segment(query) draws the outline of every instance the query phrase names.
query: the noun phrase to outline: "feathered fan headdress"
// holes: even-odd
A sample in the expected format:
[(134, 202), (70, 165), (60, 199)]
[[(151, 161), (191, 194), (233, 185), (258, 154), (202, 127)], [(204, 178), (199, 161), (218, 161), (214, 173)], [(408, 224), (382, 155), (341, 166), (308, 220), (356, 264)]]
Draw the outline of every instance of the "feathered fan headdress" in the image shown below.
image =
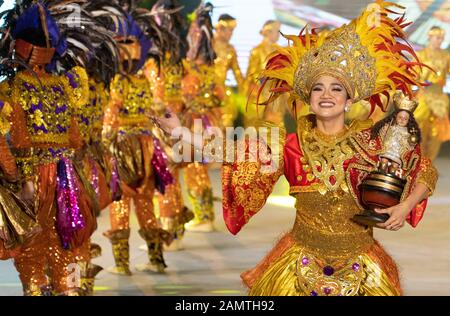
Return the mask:
[(137, 1), (131, 0), (119, 0), (118, 2), (127, 14), (127, 20), (125, 24), (119, 23), (114, 30), (118, 39), (123, 38), (139, 43), (141, 50), (140, 58), (133, 68), (133, 72), (138, 71), (145, 63), (148, 58), (153, 58), (159, 64), (160, 61), (169, 45), (169, 41), (166, 34), (156, 22), (155, 13), (143, 8), (137, 7)]
[(180, 6), (176, 0), (158, 0), (152, 8), (151, 12), (154, 14), (156, 21), (161, 28), (163, 28), (168, 40), (168, 44), (167, 51), (170, 55), (171, 62), (175, 64), (181, 64), (183, 59), (186, 58), (188, 49), (187, 34), (187, 27), (184, 19), (181, 13), (183, 6)]
[(97, 27), (104, 31), (106, 39), (97, 45), (93, 58), (91, 58), (87, 66), (87, 70), (89, 75), (100, 79), (107, 87), (114, 77), (120, 70), (120, 55), (116, 40), (114, 39), (115, 33), (113, 32), (114, 26), (120, 23), (125, 23), (126, 19), (126, 13), (117, 2), (108, 0), (98, 0), (94, 1), (86, 1), (81, 8), (90, 15), (97, 25)]
[[(258, 101), (263, 90), (268, 88), (271, 92), (269, 99), (261, 105), (271, 101), (282, 93), (290, 93), (290, 104), (294, 105), (308, 104), (311, 88), (317, 78), (322, 75), (329, 75), (337, 78), (345, 87), (353, 102), (364, 100), (370, 101), (371, 107), (371, 114), (377, 105), (385, 112), (390, 97), (397, 89), (413, 98), (412, 85), (420, 85), (417, 70), (424, 65), (420, 63), (413, 49), (406, 40), (407, 36), (403, 29), (411, 23), (405, 23), (404, 15), (391, 11), (388, 7), (393, 6), (404, 9), (398, 5), (378, 0), (366, 8), (361, 15), (350, 23), (330, 32), (318, 34), (304, 29), (299, 36), (284, 36), (292, 43), (286, 48), (280, 48), (269, 57), (267, 65), (260, 78), (263, 82), (258, 91)], [(401, 15), (393, 20), (387, 14)], [(388, 102), (383, 102), (381, 95), (386, 96)]]
[[(112, 37), (113, 33), (97, 22), (92, 14), (86, 9), (86, 5), (94, 1), (79, 0), (48, 0), (34, 1), (26, 0), (17, 2), (15, 7), (1, 14), (5, 17), (5, 23), (2, 30), (4, 36), (2, 40), (8, 43), (2, 52), (2, 56), (7, 58), (12, 56), (14, 47), (17, 51), (17, 45), (28, 45), (32, 50), (41, 49), (53, 50), (54, 53), (46, 68), (50, 72), (61, 72), (76, 66), (87, 68), (92, 59), (101, 60), (108, 65), (108, 69), (102, 68), (107, 72), (115, 72), (117, 51)], [(20, 62), (20, 57), (15, 55), (15, 62)], [(110, 56), (105, 60), (103, 56)], [(95, 1), (97, 3), (103, 1)]]

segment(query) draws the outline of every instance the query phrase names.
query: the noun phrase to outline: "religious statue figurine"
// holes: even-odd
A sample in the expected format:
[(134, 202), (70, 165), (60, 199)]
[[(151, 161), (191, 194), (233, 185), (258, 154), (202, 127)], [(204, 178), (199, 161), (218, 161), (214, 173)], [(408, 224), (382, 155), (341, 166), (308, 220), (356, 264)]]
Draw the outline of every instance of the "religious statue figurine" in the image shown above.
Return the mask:
[(376, 171), (374, 171), (361, 183), (362, 195), (361, 193), (362, 204), (368, 208), (363, 213), (354, 217), (354, 220), (362, 224), (372, 226), (376, 224), (385, 222), (390, 217), (386, 214), (377, 214), (372, 210), (376, 208), (387, 208), (396, 205), (402, 200), (403, 192), (409, 172), (409, 166), (405, 163), (406, 157), (410, 157), (421, 139), (420, 129), (414, 117), (413, 113), (419, 103), (406, 97), (398, 91), (393, 98), (395, 110), (384, 119), (375, 124), (372, 130), (372, 139), (381, 138), (383, 145), (383, 149), (379, 156), (379, 161)]

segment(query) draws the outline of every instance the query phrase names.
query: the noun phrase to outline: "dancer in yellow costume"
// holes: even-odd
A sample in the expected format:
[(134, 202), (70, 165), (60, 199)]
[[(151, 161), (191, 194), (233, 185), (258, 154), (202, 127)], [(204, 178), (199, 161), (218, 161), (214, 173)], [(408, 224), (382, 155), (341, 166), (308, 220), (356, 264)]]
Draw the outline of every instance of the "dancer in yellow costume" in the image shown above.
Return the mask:
[[(214, 51), (216, 52), (217, 56), (215, 62), (216, 76), (221, 84), (222, 83), (225, 91), (225, 95), (223, 103), (223, 113), (222, 117), (224, 121), (224, 126), (231, 126), (235, 118), (236, 118), (240, 99), (238, 94), (243, 93), (244, 81), (238, 62), (236, 50), (230, 42), (234, 30), (237, 25), (236, 19), (227, 14), (222, 14), (215, 26), (215, 32), (213, 42)], [(237, 93), (234, 93), (232, 88), (227, 86), (226, 83), (227, 76), (229, 69), (233, 72), (237, 85)]]
[[(244, 124), (247, 126), (252, 126), (262, 115), (262, 111), (257, 110), (256, 103), (257, 81), (258, 76), (265, 67), (267, 61), (267, 57), (279, 47), (277, 44), (280, 34), (280, 30), (281, 22), (273, 20), (269, 20), (264, 23), (260, 33), (264, 37), (260, 44), (253, 48), (250, 54), (248, 67), (247, 70), (245, 82), (245, 88), (244, 92), (246, 97), (248, 97), (248, 101), (242, 105), (245, 107), (240, 111), (244, 114)], [(277, 119), (281, 121), (282, 117), (278, 115)]]
[[(359, 185), (371, 171), (376, 169), (384, 146), (381, 138), (371, 136), (372, 121), (358, 121), (349, 126), (345, 126), (345, 109), (361, 100), (367, 100), (374, 106), (387, 107), (381, 102), (380, 95), (393, 93), (398, 89), (412, 98), (411, 83), (419, 84), (414, 64), (405, 59), (405, 54), (414, 52), (406, 45), (401, 52), (393, 49), (400, 40), (405, 40), (403, 17), (394, 20), (387, 16), (391, 9), (388, 3), (377, 1), (380, 24), (370, 24), (373, 7), (366, 9), (360, 17), (335, 30), (326, 38), (312, 34), (307, 30), (298, 36), (286, 36), (293, 43), (288, 48), (281, 48), (274, 53), (260, 78), (267, 83), (258, 90), (268, 89), (272, 102), (278, 95), (287, 93), (289, 105), (309, 104), (313, 114), (299, 119), (297, 133), (287, 135), (279, 128), (279, 142), (266, 142), (260, 139), (244, 141), (246, 156), (253, 160), (238, 161), (231, 155), (224, 155), (223, 178), (222, 182), (224, 219), (229, 230), (235, 235), (262, 208), (280, 176), (284, 174), (290, 185), (290, 194), (297, 198), (297, 214), (292, 231), (283, 236), (270, 253), (254, 268), (241, 275), (250, 291), (250, 295), (298, 295), (302, 296), (333, 295), (341, 296), (362, 295), (402, 295), (397, 267), (392, 259), (373, 237), (373, 229), (353, 222), (351, 217), (362, 212)], [(429, 159), (421, 155), (419, 144), (404, 157), (406, 165), (410, 166), (404, 193), (399, 204), (377, 212), (390, 214), (389, 220), (377, 227), (395, 231), (399, 230), (408, 221), (414, 228), (423, 216), (428, 197), (433, 193), (437, 179), (437, 174)], [(170, 118), (159, 118), (160, 125), (168, 132), (181, 124), (177, 118), (169, 113)], [(253, 141), (264, 147), (270, 144), (271, 154), (257, 156), (256, 151), (250, 150)], [(183, 139), (201, 151), (203, 140), (186, 134)], [(264, 122), (264, 126), (277, 128), (273, 123)], [(228, 148), (228, 142), (221, 145)]]
[(437, 157), (442, 143), (450, 139), (449, 104), (449, 98), (447, 94), (443, 92), (447, 75), (450, 71), (450, 52), (440, 48), (445, 36), (445, 31), (439, 27), (434, 27), (428, 32), (429, 42), (427, 47), (417, 53), (420, 59), (433, 69), (424, 69), (422, 72), (421, 80), (431, 84), (419, 90), (419, 105), (414, 114), (418, 122), (422, 132), (422, 149), (424, 154), (433, 160)]

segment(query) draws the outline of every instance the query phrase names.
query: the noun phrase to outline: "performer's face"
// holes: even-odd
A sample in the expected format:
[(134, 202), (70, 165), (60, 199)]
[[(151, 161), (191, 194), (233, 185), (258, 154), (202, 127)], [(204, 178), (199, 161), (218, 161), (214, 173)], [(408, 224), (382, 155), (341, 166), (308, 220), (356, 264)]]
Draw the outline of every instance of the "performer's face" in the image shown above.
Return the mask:
[(277, 43), (279, 39), (280, 33), (280, 28), (278, 27), (272, 27), (264, 32), (264, 36), (272, 43)]
[(434, 49), (440, 49), (441, 46), (444, 40), (444, 35), (433, 35), (429, 36), (429, 45)]
[(350, 106), (352, 102), (349, 98), (346, 90), (339, 80), (331, 76), (323, 75), (313, 84), (310, 96), (310, 103), (312, 112), (315, 113), (318, 118), (327, 120), (339, 118), (344, 116), (346, 106)]
[(401, 126), (402, 127), (406, 127), (409, 121), (410, 115), (408, 112), (404, 111), (400, 111), (396, 116), (396, 121), (397, 125)]
[(221, 40), (228, 42), (231, 40), (233, 33), (234, 29), (229, 27), (220, 27), (216, 29), (217, 37)]

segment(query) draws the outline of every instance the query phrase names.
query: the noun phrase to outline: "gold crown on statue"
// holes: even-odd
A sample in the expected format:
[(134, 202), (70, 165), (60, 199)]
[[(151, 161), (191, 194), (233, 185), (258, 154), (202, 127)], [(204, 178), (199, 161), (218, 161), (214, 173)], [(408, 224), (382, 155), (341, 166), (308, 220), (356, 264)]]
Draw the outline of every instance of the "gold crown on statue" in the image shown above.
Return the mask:
[(412, 100), (408, 97), (404, 95), (401, 91), (398, 91), (394, 94), (393, 99), (394, 105), (397, 110), (404, 110), (413, 113), (417, 107), (418, 106), (418, 102), (416, 100)]
[(305, 55), (300, 62), (297, 68), (294, 79), (294, 89), (300, 96), (305, 103), (309, 103), (312, 86), (319, 77), (323, 75), (329, 75), (338, 79), (344, 86), (354, 103), (371, 96), (375, 88), (377, 77), (375, 63), (375, 59), (369, 53), (368, 48), (361, 44), (361, 40), (355, 29), (355, 25), (346, 25), (332, 33), (327, 39), (322, 46), (310, 50)]

